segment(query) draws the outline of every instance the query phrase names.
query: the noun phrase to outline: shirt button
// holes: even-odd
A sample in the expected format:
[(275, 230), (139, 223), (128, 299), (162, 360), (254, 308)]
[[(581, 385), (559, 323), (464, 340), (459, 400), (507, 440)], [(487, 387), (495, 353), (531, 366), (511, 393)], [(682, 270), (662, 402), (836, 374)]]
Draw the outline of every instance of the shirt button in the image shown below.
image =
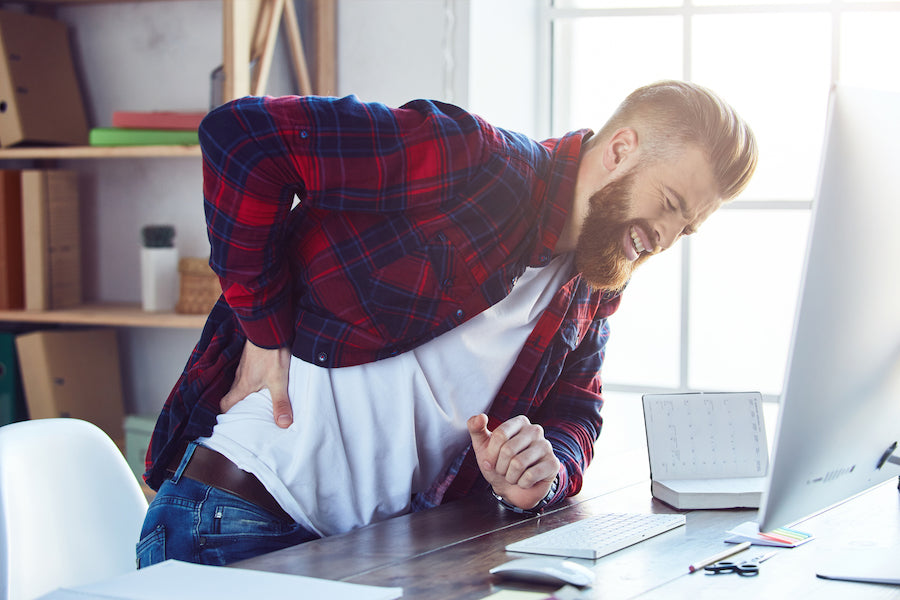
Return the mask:
[(300, 137), (304, 139), (308, 137), (309, 135), (308, 131), (304, 130), (303, 129), (300, 133)]
[(448, 278), (444, 279), (441, 283), (441, 287), (444, 289), (448, 289), (448, 288), (452, 287), (453, 281), (452, 279)]
[(444, 233), (438, 233), (436, 237), (437, 240), (442, 243), (446, 241), (446, 237)]
[(323, 363), (327, 360), (328, 356), (326, 352), (320, 352), (317, 356), (317, 361), (321, 363)]
[(545, 265), (549, 262), (550, 258), (550, 253), (546, 251), (544, 251), (540, 256), (539, 258), (540, 264)]
[(455, 314), (456, 314), (457, 319), (462, 319), (464, 315), (464, 311), (462, 309), (458, 309)]

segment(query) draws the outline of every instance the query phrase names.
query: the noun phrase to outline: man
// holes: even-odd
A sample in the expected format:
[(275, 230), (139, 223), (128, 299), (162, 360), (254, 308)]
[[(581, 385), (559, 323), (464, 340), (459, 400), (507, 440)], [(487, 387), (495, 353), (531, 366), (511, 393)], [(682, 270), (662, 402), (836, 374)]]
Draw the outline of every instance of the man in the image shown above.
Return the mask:
[(488, 490), (509, 509), (532, 513), (578, 492), (602, 423), (600, 371), (611, 316), (636, 265), (693, 231), (726, 200), (737, 195), (753, 174), (757, 151), (752, 131), (727, 104), (701, 86), (669, 80), (634, 91), (597, 135), (586, 129), (540, 143), (492, 126), (454, 106), (417, 100), (397, 110), (348, 98), (244, 98), (214, 110), (201, 126), (205, 204), (214, 266), (224, 290), (181, 377), (162, 410), (148, 453), (146, 480), (159, 492), (150, 507), (137, 551), (141, 567), (168, 558), (222, 564)]

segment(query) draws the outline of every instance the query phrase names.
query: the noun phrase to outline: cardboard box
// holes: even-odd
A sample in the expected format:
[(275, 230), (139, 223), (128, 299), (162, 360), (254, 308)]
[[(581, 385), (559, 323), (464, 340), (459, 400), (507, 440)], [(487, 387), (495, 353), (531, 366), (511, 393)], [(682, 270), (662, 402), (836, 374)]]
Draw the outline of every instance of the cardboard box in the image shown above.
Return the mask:
[(0, 11), (0, 146), (7, 147), (22, 144), (41, 144), (82, 145), (88, 142), (88, 128), (85, 110), (71, 54), (69, 35), (66, 24), (57, 20), (9, 11)]
[(118, 342), (114, 329), (91, 329), (87, 330), (63, 330), (41, 331), (20, 335), (15, 339), (27, 407), (31, 418), (73, 417), (92, 422), (105, 431), (120, 447), (124, 446), (124, 412)]

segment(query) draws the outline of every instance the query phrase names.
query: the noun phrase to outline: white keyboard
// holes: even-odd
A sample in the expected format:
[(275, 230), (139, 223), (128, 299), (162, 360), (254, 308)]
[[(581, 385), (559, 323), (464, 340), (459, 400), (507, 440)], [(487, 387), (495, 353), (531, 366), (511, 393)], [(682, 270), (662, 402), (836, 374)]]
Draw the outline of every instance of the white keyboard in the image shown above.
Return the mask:
[(596, 559), (685, 524), (685, 516), (680, 514), (630, 514), (613, 513), (598, 515), (565, 525), (506, 546), (507, 551), (591, 559)]

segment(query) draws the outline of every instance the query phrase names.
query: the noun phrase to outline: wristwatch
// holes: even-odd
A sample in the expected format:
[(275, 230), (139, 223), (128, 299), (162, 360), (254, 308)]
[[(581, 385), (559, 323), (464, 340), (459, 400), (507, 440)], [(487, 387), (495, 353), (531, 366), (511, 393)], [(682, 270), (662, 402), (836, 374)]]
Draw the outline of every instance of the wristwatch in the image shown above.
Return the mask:
[(536, 516), (549, 504), (556, 494), (559, 484), (559, 475), (557, 474), (546, 496), (542, 499), (533, 507), (529, 509), (523, 509), (508, 502), (491, 488), (491, 493), (503, 508), (519, 514), (531, 516)]

